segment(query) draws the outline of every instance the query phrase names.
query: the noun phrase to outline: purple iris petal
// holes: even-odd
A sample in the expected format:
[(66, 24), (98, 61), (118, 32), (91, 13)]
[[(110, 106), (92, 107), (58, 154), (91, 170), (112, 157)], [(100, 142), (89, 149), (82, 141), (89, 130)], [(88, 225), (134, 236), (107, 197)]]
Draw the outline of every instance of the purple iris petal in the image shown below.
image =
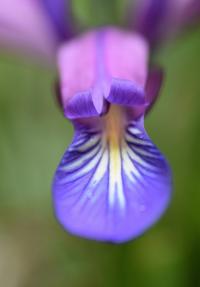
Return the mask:
[(180, 30), (185, 26), (193, 22), (200, 17), (200, 4), (199, 0), (143, 0), (137, 0), (135, 12), (136, 18), (133, 24), (133, 15), (131, 15), (131, 22), (136, 30), (142, 34), (147, 38), (152, 47), (153, 46), (166, 38), (170, 37), (176, 33)]
[(71, 19), (71, 1), (69, 0), (68, 1), (62, 0), (42, 0), (42, 2), (52, 21), (56, 29), (56, 31), (59, 36), (60, 40), (64, 40), (69, 38), (73, 35)]
[[(47, 59), (50, 60), (55, 59), (56, 50), (59, 43), (58, 35), (55, 31), (53, 22), (49, 15), (42, 5), (42, 1), (32, 0), (1, 0), (0, 5), (0, 45), (6, 48), (22, 50), (23, 52), (27, 52), (29, 54), (35, 54), (43, 59)], [(56, 3), (58, 1), (53, 1)]]
[(164, 158), (152, 142), (146, 133), (143, 126), (143, 118), (126, 123), (121, 131), (120, 126), (124, 120), (122, 108), (116, 106), (111, 108), (108, 114), (99, 120), (99, 124), (89, 129), (86, 124), (85, 128), (77, 129), (74, 140), (66, 152), (56, 172), (53, 185), (53, 196), (56, 215), (61, 224), (69, 231), (74, 234), (92, 239), (115, 242), (122, 242), (133, 238), (141, 234), (154, 223), (159, 218), (166, 208), (170, 199), (171, 191), (171, 177), (169, 168)]
[(123, 242), (139, 235), (156, 222), (167, 207), (171, 194), (171, 174), (167, 162), (152, 142), (145, 131), (143, 123), (146, 110), (155, 100), (160, 84), (160, 74), (151, 73), (147, 81), (148, 57), (148, 46), (144, 40), (136, 34), (131, 34), (118, 30), (109, 28), (86, 34), (62, 47), (59, 54), (59, 66), (61, 74), (61, 98), (65, 113), (68, 118), (73, 119), (75, 134), (73, 142), (69, 147), (56, 171), (53, 184), (53, 197), (56, 216), (65, 229), (74, 234), (92, 239), (115, 242)]
[(138, 3), (138, 7), (136, 23), (135, 28), (140, 33), (144, 35), (152, 45), (155, 42), (162, 36), (162, 33), (166, 23), (166, 19), (170, 7), (169, 2), (171, 1), (167, 0), (139, 0)]

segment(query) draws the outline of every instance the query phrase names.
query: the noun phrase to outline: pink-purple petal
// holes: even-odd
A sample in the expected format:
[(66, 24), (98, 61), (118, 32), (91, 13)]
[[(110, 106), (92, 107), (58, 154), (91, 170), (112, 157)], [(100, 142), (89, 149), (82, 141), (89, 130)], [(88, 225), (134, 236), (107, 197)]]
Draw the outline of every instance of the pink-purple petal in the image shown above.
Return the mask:
[(60, 86), (62, 101), (66, 116), (69, 117), (73, 114), (75, 119), (74, 107), (81, 101), (87, 109), (86, 113), (82, 110), (77, 117), (84, 117), (88, 112), (88, 107), (90, 107), (91, 113), (90, 115), (103, 114), (106, 109), (107, 102), (133, 106), (144, 105), (145, 99), (145, 85), (147, 76), (148, 64), (148, 45), (144, 39), (137, 34), (129, 33), (119, 29), (111, 28), (106, 28), (87, 33), (78, 38), (62, 46), (58, 55), (58, 62), (60, 74)]
[(0, 46), (13, 50), (17, 49), (30, 54), (35, 54), (40, 56), (51, 60), (55, 57), (55, 53), (58, 42), (57, 36), (54, 32), (54, 28), (50, 18), (39, 1), (33, 0), (1, 0), (0, 7)]

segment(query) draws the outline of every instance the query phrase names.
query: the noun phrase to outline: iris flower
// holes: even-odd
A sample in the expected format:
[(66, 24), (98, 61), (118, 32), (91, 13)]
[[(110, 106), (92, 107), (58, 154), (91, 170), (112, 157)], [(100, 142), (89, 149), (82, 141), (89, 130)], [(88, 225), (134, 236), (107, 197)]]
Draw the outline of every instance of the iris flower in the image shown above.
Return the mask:
[(70, 1), (58, 0), (1, 0), (0, 21), (0, 41), (2, 46), (24, 51), (31, 55), (35, 55), (52, 62), (57, 58), (59, 77), (59, 97), (65, 117), (71, 121), (74, 127), (74, 138), (65, 153), (55, 173), (53, 184), (53, 200), (56, 217), (66, 230), (76, 235), (92, 239), (119, 243), (135, 238), (141, 234), (155, 223), (164, 212), (171, 198), (171, 186), (172, 181), (170, 168), (164, 157), (149, 137), (144, 126), (145, 117), (156, 101), (162, 82), (162, 71), (150, 66), (149, 61), (152, 51), (152, 43), (158, 43), (168, 30), (171, 21), (176, 21), (179, 14), (178, 27), (187, 22), (189, 16), (193, 15), (193, 11), (187, 16), (188, 6), (198, 2), (187, 0), (187, 5), (183, 5), (184, 1), (176, 1), (176, 9), (171, 9), (175, 2), (171, 0), (144, 0), (136, 2), (135, 11), (134, 31), (129, 25), (129, 31), (115, 27), (102, 27), (85, 32), (81, 35), (75, 35), (70, 10)]

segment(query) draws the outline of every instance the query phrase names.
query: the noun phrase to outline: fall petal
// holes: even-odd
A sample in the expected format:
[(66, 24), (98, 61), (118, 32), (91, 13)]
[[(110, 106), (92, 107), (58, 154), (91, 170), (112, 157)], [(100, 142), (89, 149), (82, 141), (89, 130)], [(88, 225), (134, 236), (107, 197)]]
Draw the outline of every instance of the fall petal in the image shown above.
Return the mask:
[(55, 174), (53, 185), (53, 196), (56, 216), (65, 229), (73, 234), (92, 239), (115, 242), (123, 242), (129, 240), (138, 236), (155, 223), (165, 210), (169, 202), (171, 195), (171, 177), (170, 170), (166, 161), (147, 135), (143, 127), (143, 119), (137, 120), (127, 124), (122, 136), (118, 139), (117, 137), (118, 131), (113, 128), (118, 129), (117, 118), (112, 119), (112, 111), (106, 120), (108, 123), (108, 129), (102, 130), (101, 129), (87, 130), (82, 129), (76, 131), (74, 140), (66, 152)]

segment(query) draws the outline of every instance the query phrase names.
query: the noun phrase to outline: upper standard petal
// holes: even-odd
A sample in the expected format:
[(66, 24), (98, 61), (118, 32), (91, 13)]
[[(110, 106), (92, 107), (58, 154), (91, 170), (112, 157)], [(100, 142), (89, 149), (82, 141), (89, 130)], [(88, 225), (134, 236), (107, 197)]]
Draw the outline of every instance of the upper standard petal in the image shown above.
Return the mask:
[(62, 46), (58, 54), (58, 61), (60, 76), (60, 85), (61, 97), (66, 117), (71, 118), (83, 118), (89, 116), (94, 116), (103, 114), (107, 109), (107, 103), (116, 103), (120, 105), (135, 106), (145, 106), (145, 87), (148, 70), (148, 45), (144, 39), (139, 35), (130, 33), (119, 29), (111, 28), (105, 28), (89, 32), (77, 38)]

